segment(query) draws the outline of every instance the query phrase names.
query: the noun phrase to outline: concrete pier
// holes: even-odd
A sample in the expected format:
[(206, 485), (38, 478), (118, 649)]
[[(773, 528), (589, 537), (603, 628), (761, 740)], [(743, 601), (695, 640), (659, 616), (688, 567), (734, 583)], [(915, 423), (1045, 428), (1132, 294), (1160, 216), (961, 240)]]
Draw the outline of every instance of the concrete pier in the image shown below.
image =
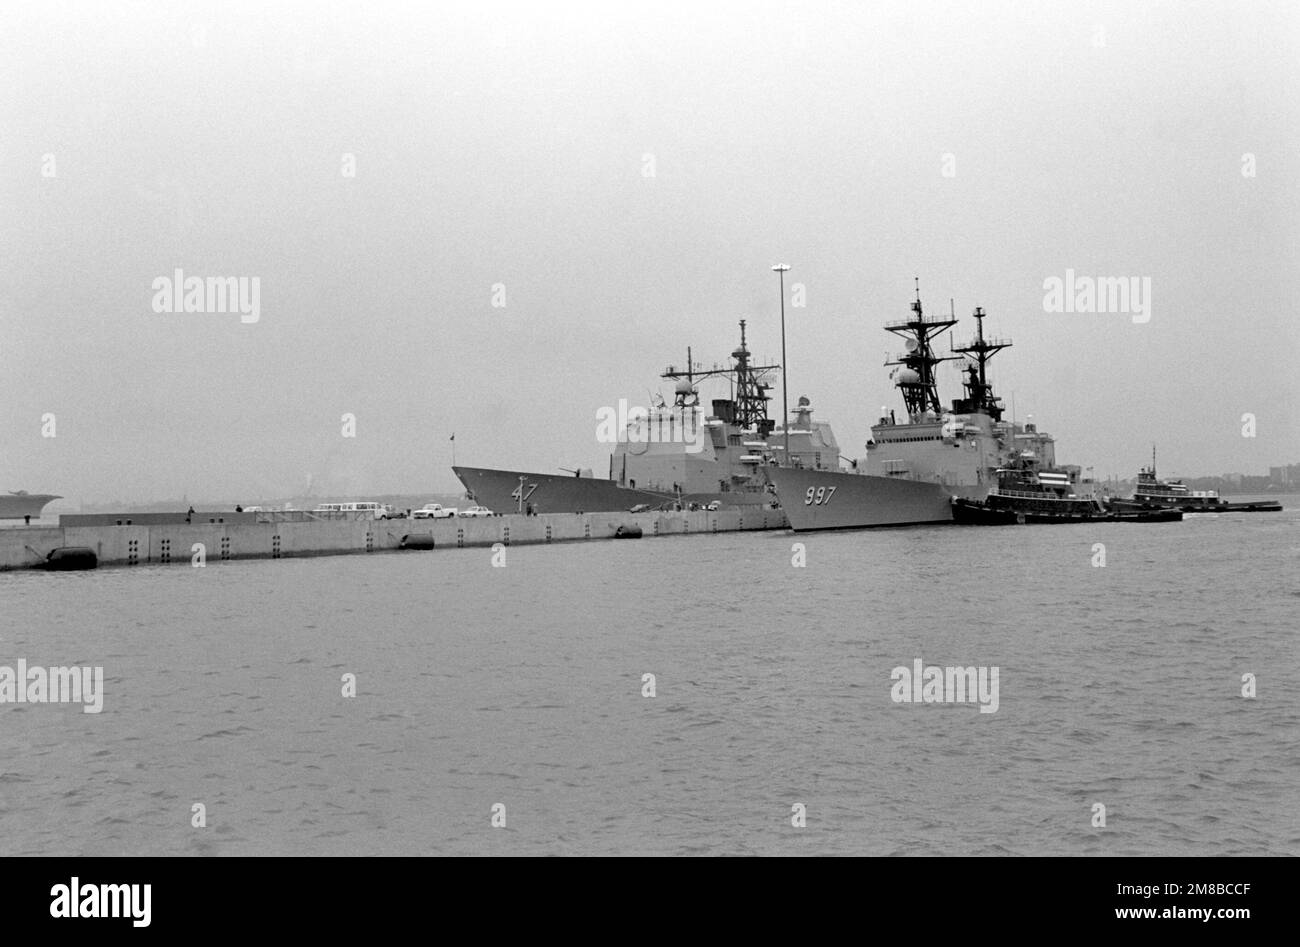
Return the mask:
[(190, 564), (200, 551), (208, 564), (237, 559), (262, 559), (404, 551), (404, 543), (427, 546), (431, 536), (434, 551), (449, 549), (614, 539), (618, 527), (640, 526), (643, 538), (706, 533), (787, 529), (787, 521), (781, 510), (727, 511), (511, 515), (477, 518), (371, 520), (367, 519), (318, 519), (304, 513), (291, 520), (280, 514), (226, 514), (196, 513), (187, 524), (183, 514), (62, 516), (58, 527), (20, 527), (0, 530), (0, 571), (38, 567), (53, 548), (83, 545), (95, 551), (101, 565)]

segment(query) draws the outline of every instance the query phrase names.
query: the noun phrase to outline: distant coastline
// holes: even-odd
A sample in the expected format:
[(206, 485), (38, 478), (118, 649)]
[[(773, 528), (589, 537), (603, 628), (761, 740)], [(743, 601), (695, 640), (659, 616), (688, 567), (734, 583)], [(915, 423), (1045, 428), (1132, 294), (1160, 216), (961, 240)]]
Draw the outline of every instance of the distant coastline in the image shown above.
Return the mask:
[[(1300, 493), (1300, 482), (1279, 482), (1267, 476), (1230, 475), (1214, 477), (1187, 477), (1173, 476), (1169, 479), (1181, 480), (1190, 490), (1197, 491), (1213, 490), (1224, 496), (1271, 496)], [(1100, 482), (1111, 492), (1123, 495), (1132, 491), (1137, 481), (1108, 479)]]

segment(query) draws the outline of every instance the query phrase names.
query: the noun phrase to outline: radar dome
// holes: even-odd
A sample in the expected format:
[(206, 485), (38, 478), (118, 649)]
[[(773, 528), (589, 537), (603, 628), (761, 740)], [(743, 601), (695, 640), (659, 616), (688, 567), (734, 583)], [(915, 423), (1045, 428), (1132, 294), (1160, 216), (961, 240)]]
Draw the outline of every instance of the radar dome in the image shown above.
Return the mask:
[(675, 392), (679, 395), (686, 395), (695, 393), (695, 390), (691, 382), (687, 379), (679, 379), (675, 387)]
[(914, 369), (908, 368), (904, 368), (897, 373), (896, 380), (899, 385), (916, 384), (920, 382), (920, 376)]

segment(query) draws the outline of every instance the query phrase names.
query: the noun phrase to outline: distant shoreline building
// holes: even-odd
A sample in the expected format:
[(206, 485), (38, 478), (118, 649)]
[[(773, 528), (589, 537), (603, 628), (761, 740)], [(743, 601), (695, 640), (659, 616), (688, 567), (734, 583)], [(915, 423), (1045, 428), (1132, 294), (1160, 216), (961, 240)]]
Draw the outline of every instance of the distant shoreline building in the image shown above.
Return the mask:
[(1300, 463), (1269, 468), (1269, 481), (1271, 485), (1281, 488), (1293, 488), (1300, 487)]

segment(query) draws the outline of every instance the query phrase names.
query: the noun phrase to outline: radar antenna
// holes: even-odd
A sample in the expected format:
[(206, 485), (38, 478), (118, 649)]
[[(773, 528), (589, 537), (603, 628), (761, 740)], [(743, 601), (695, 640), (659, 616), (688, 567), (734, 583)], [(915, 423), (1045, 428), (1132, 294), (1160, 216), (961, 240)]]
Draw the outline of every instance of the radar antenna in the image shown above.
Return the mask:
[[(707, 371), (691, 364), (688, 351), (688, 366), (683, 372), (670, 365), (662, 374), (662, 378), (686, 379), (692, 389), (697, 382), (711, 377), (727, 376), (733, 382), (734, 396), (734, 418), (726, 419), (745, 429), (753, 429), (764, 439), (776, 424), (767, 417), (767, 402), (772, 399), (768, 392), (773, 386), (766, 381), (771, 372), (779, 370), (780, 365), (752, 365), (746, 338), (746, 320), (740, 320), (741, 339), (739, 347), (731, 353), (735, 363), (732, 367), (717, 366)], [(679, 387), (679, 405), (681, 396)]]
[(977, 322), (977, 332), (974, 340), (966, 346), (952, 348), (952, 352), (964, 355), (971, 360), (961, 368), (966, 377), (963, 382), (967, 397), (954, 403), (954, 410), (960, 413), (985, 412), (995, 421), (1001, 420), (1003, 410), (987, 378), (987, 364), (994, 354), (1012, 345), (1011, 341), (1003, 339), (986, 340), (983, 329), (984, 311), (981, 307), (976, 307), (973, 314)]
[(942, 411), (937, 391), (936, 368), (940, 362), (954, 360), (957, 356), (935, 356), (931, 341), (956, 324), (956, 319), (926, 319), (919, 292), (919, 277), (916, 281), (916, 299), (911, 305), (913, 316), (909, 319), (886, 324), (884, 329), (903, 338), (906, 352), (886, 361), (886, 365), (903, 366), (904, 370), (895, 373), (896, 383), (902, 392), (906, 408), (912, 421), (917, 422), (927, 410), (938, 416)]

